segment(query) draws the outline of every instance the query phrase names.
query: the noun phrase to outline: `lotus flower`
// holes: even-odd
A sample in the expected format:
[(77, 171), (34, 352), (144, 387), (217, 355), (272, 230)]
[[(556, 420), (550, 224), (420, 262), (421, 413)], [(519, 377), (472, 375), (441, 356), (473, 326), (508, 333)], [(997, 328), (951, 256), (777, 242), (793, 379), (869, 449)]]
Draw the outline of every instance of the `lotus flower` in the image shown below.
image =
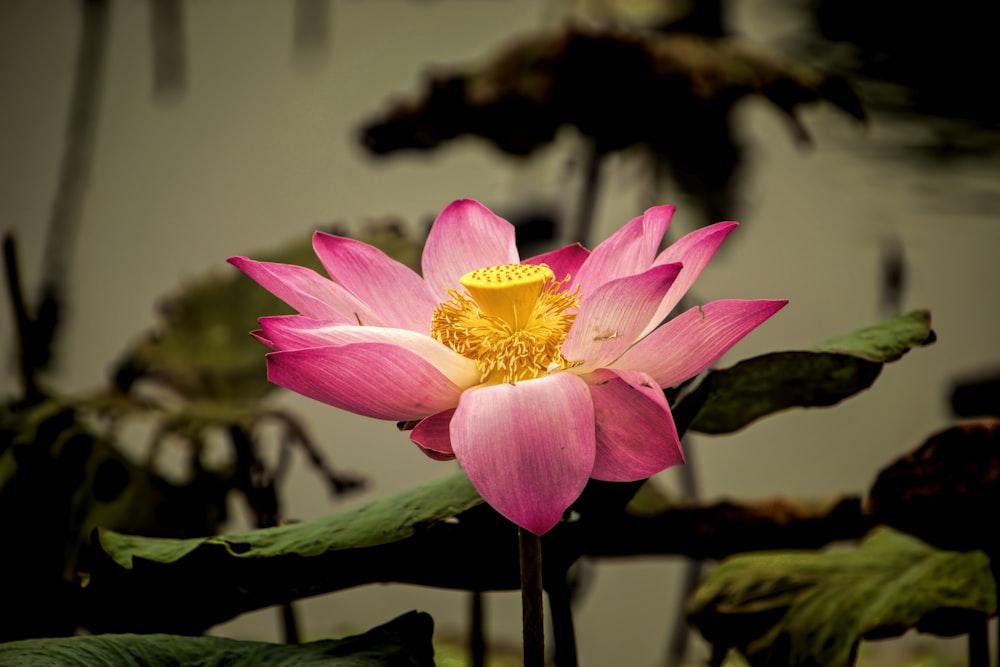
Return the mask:
[(414, 423), (410, 439), (433, 459), (457, 460), (483, 499), (514, 523), (538, 535), (551, 530), (590, 480), (636, 481), (683, 462), (683, 453), (663, 388), (674, 386), (709, 367), (737, 342), (787, 303), (783, 300), (724, 300), (709, 302), (664, 321), (737, 223), (723, 222), (691, 232), (658, 254), (658, 248), (674, 210), (670, 205), (651, 208), (591, 251), (577, 244), (520, 261), (513, 226), (474, 200), (457, 200), (445, 208), (433, 224), (422, 255), (422, 277), (370, 245), (317, 231), (312, 244), (330, 279), (304, 267), (233, 257), (229, 261), (298, 311), (298, 315), (263, 317), (255, 336), (272, 350), (266, 357), (271, 382), (336, 407), (373, 418)]

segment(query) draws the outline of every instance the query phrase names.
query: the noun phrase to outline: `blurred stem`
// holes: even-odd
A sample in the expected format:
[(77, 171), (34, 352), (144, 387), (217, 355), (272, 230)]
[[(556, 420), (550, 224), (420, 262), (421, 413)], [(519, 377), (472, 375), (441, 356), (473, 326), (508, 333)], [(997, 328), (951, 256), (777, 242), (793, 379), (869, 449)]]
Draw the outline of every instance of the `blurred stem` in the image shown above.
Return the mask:
[(523, 667), (544, 667), (545, 658), (544, 647), (544, 611), (542, 595), (541, 541), (539, 536), (519, 526), (520, 574), (522, 602), (523, 645)]
[[(228, 430), (235, 457), (234, 486), (242, 492), (254, 516), (256, 528), (267, 528), (279, 525), (279, 503), (273, 477), (266, 474), (263, 463), (257, 454), (255, 444), (251, 435), (240, 425), (232, 424)], [(299, 644), (298, 626), (294, 608), (291, 602), (281, 602), (280, 615), (285, 643), (290, 644)]]
[(35, 371), (32, 361), (36, 358), (31, 348), (33, 338), (31, 334), (32, 322), (28, 314), (20, 278), (20, 272), (16, 244), (13, 236), (9, 233), (4, 236), (3, 245), (3, 254), (7, 285), (11, 303), (18, 347), (19, 367), (25, 403), (31, 404), (36, 402), (42, 397), (36, 382)]
[(82, 214), (84, 197), (89, 178), (98, 124), (98, 115), (110, 25), (110, 2), (106, 0), (79, 0), (81, 28), (76, 58), (73, 86), (57, 188), (49, 218), (36, 320), (37, 325), (34, 329), (33, 350), (40, 357), (34, 362), (37, 368), (48, 362), (65, 297), (65, 282), (69, 276), (69, 262)]
[(989, 617), (986, 617), (982, 622), (974, 626), (968, 635), (968, 641), (969, 667), (989, 667), (990, 663), (989, 656), (989, 640), (988, 635)]
[(153, 80), (153, 95), (161, 99), (183, 96), (186, 88), (186, 69), (184, 19), (184, 0), (151, 0), (150, 15), (150, 34), (152, 50)]
[(567, 578), (569, 573), (563, 573), (562, 577), (553, 577), (546, 589), (548, 596), (553, 629), (554, 661), (556, 667), (577, 667), (578, 659), (571, 603), (571, 593)]
[(484, 630), (483, 595), (482, 591), (472, 591), (470, 598), (471, 606), (470, 653), (470, 659), (471, 667), (485, 667), (485, 662), (486, 648)]
[[(697, 587), (702, 573), (702, 561), (690, 559), (684, 565), (683, 579), (676, 612), (676, 619), (668, 643), (666, 661), (667, 667), (678, 667), (684, 663), (687, 654), (690, 632), (685, 618), (687, 602)], [(682, 437), (682, 445), (685, 455), (685, 464), (679, 467), (681, 494), (685, 501), (694, 503), (700, 496), (691, 448), (687, 446), (690, 442), (685, 443)]]
[(294, 47), (296, 52), (300, 54), (322, 53), (328, 47), (329, 35), (329, 26), (331, 10), (329, 0), (295, 0), (294, 9)]
[(576, 214), (575, 239), (570, 239), (578, 242), (587, 247), (592, 231), (595, 214), (601, 162), (604, 156), (599, 150), (595, 140), (588, 137), (585, 143), (584, 168), (584, 182), (580, 194), (580, 199)]

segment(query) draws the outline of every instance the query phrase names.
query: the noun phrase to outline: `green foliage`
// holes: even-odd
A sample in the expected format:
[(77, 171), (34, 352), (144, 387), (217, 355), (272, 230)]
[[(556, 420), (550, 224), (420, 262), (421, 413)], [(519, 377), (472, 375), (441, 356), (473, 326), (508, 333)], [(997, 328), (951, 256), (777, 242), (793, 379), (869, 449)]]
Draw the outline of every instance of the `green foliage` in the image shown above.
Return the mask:
[(336, 640), (324, 640), (295, 645), (288, 645), (210, 637), (188, 637), (158, 634), (148, 635), (100, 635), (53, 639), (32, 639), (0, 644), (0, 663), (9, 667), (35, 667), (42, 664), (64, 667), (129, 667), (140, 664), (149, 667), (172, 667), (178, 665), (245, 667), (255, 666), (284, 667), (425, 667), (434, 665), (432, 643), (433, 620), (426, 613), (410, 612), (363, 634)]
[(691, 419), (689, 429), (703, 433), (718, 434), (734, 432), (762, 417), (794, 407), (816, 407), (833, 405), (868, 388), (875, 380), (885, 363), (897, 360), (911, 348), (932, 343), (934, 338), (928, 311), (912, 311), (877, 324), (830, 340), (806, 351), (774, 352), (742, 361), (729, 368), (711, 371), (697, 388), (677, 405), (677, 413)]
[(223, 552), (236, 558), (257, 559), (281, 555), (314, 556), (325, 552), (369, 547), (399, 541), (483, 502), (464, 474), (456, 473), (392, 497), (378, 500), (353, 510), (311, 521), (229, 535), (179, 540), (138, 537), (102, 530), (98, 534), (99, 546), (121, 566), (131, 570), (134, 558), (160, 563), (176, 562), (197, 552)]
[(930, 313), (925, 310), (916, 310), (893, 317), (882, 322), (826, 341), (813, 348), (818, 351), (843, 353), (876, 362), (891, 362), (899, 359), (914, 346), (921, 346), (933, 343), (937, 338), (932, 330)]
[(910, 629), (948, 636), (962, 633), (996, 610), (995, 589), (988, 558), (981, 552), (940, 551), (910, 536), (887, 528), (878, 528), (856, 549), (824, 552), (776, 552), (731, 557), (713, 570), (698, 588), (689, 605), (689, 619), (718, 650), (737, 648), (754, 667), (785, 665), (844, 667), (853, 665), (860, 640), (896, 636)]
[[(390, 498), (321, 519), (232, 535), (183, 540), (157, 539), (123, 535), (103, 530), (96, 532), (95, 556), (84, 593), (93, 622), (104, 631), (196, 633), (239, 614), (286, 601), (374, 582), (398, 581), (469, 589), (502, 574), (504, 588), (516, 586), (516, 536), (495, 528), (500, 519), (468, 522), (483, 529), (470, 535), (465, 516), (483, 503), (463, 473), (457, 473)], [(483, 548), (475, 539), (493, 534), (510, 543), (515, 558), (512, 573), (489, 567), (488, 559), (471, 560), (463, 553)], [(501, 549), (498, 558), (509, 556)]]

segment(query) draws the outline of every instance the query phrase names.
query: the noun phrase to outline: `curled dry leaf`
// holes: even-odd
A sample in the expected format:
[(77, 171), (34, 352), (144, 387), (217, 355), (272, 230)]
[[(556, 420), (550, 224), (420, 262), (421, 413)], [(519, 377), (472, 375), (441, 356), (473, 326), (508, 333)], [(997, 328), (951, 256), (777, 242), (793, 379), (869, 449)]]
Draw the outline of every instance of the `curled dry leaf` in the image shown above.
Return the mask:
[(1000, 509), (1000, 419), (988, 419), (957, 425), (933, 435), (921, 446), (881, 471), (871, 489), (867, 500), (868, 510), (879, 521), (915, 535), (939, 547), (958, 550), (982, 550), (995, 554), (1000, 546), (1000, 538), (993, 521)]
[(572, 126), (593, 139), (601, 153), (636, 145), (647, 145), (656, 153), (673, 154), (705, 134), (697, 128), (708, 128), (715, 134), (734, 103), (750, 95), (763, 97), (786, 117), (797, 140), (808, 141), (808, 134), (795, 115), (799, 105), (825, 101), (862, 121), (866, 117), (859, 97), (846, 79), (765, 51), (742, 39), (570, 27), (555, 31), (532, 33), (514, 41), (481, 64), (441, 68), (429, 75), (419, 97), (393, 100), (385, 111), (370, 119), (361, 130), (361, 142), (376, 156), (404, 149), (429, 150), (465, 134), (486, 138), (504, 152), (524, 156), (553, 140), (560, 126)]

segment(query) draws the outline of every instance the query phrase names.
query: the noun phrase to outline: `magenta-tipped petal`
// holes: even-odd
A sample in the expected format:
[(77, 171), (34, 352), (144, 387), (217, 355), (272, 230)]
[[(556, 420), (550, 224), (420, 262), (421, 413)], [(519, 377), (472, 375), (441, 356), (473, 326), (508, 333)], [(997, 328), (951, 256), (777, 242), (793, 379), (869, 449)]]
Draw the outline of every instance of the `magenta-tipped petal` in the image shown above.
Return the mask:
[(450, 431), (450, 426), (455, 410), (451, 409), (430, 416), (420, 421), (415, 428), (411, 431), (410, 438), (427, 456), (436, 460), (454, 460), (456, 457), (451, 444)]
[(419, 420), (457, 405), (462, 390), (430, 363), (415, 353), (395, 345), (383, 343), (356, 343), (347, 345), (275, 352), (267, 355), (268, 377), (271, 382), (324, 403), (361, 415), (394, 421)]
[(262, 329), (258, 329), (250, 332), (251, 337), (252, 337), (267, 347), (272, 350), (276, 350), (274, 343), (269, 339), (266, 336)]
[(551, 529), (584, 489), (593, 467), (595, 452), (594, 411), (589, 388), (581, 378), (569, 373), (556, 374), (518, 383), (486, 386), (464, 392), (451, 423), (451, 443), (460, 464), (481, 496), (500, 513), (523, 528), (540, 535)]
[(655, 316), (643, 334), (650, 332), (666, 318), (689, 289), (712, 258), (722, 243), (739, 224), (735, 222), (720, 222), (688, 233), (665, 249), (654, 261), (656, 265), (680, 262), (684, 267), (661, 303)]
[(435, 339), (409, 330), (383, 327), (364, 327), (344, 325), (292, 315), (264, 317), (260, 319), (263, 335), (275, 350), (291, 350), (322, 347), (339, 346), (356, 343), (387, 343), (409, 350), (434, 367), (458, 387), (467, 388), (479, 383), (480, 373), (473, 361), (455, 352)]
[(563, 281), (569, 276), (569, 280), (562, 288), (572, 290), (576, 284), (576, 278), (581, 266), (591, 253), (579, 243), (575, 243), (562, 248), (538, 255), (521, 262), (527, 264), (546, 264), (552, 269), (555, 281)]
[(311, 269), (294, 265), (257, 261), (238, 256), (228, 258), (228, 262), (242, 271), (264, 288), (305, 316), (345, 323), (356, 324), (359, 317), (371, 320), (365, 324), (380, 324), (368, 307), (342, 287), (323, 277)]
[(659, 327), (628, 350), (614, 364), (614, 368), (642, 370), (650, 374), (662, 388), (673, 386), (705, 370), (745, 336), (785, 305), (788, 300), (718, 300), (686, 311)]
[(408, 267), (388, 256), (377, 248), (356, 240), (316, 231), (313, 237), (313, 246), (324, 267), (334, 282), (343, 286), (378, 314), (385, 326), (408, 329), (425, 333), (429, 330), (431, 316), (438, 302), (421, 277)]
[(581, 286), (584, 296), (606, 282), (645, 271), (651, 267), (663, 237), (675, 209), (673, 206), (666, 205), (650, 208), (643, 216), (633, 219), (596, 247), (580, 268), (576, 283)]
[(519, 257), (515, 242), (514, 227), (475, 200), (464, 199), (452, 202), (439, 215), (432, 226), (425, 245), (422, 258), (422, 272), (425, 281), (439, 303), (449, 299), (448, 289), (462, 289), (458, 279), (466, 273), (484, 267), (519, 263)]
[(642, 273), (613, 280), (600, 286), (582, 299), (576, 318), (562, 347), (562, 353), (567, 360), (583, 362), (575, 372), (583, 373), (591, 369), (607, 365), (620, 356), (636, 339), (652, 318), (664, 296), (681, 270), (681, 264), (671, 264), (654, 267)]
[(667, 468), (685, 462), (679, 439), (670, 410), (662, 390), (648, 374), (635, 371), (618, 371), (610, 369), (600, 369), (588, 376), (596, 421), (596, 455), (592, 477), (599, 480), (624, 482), (645, 479)]

